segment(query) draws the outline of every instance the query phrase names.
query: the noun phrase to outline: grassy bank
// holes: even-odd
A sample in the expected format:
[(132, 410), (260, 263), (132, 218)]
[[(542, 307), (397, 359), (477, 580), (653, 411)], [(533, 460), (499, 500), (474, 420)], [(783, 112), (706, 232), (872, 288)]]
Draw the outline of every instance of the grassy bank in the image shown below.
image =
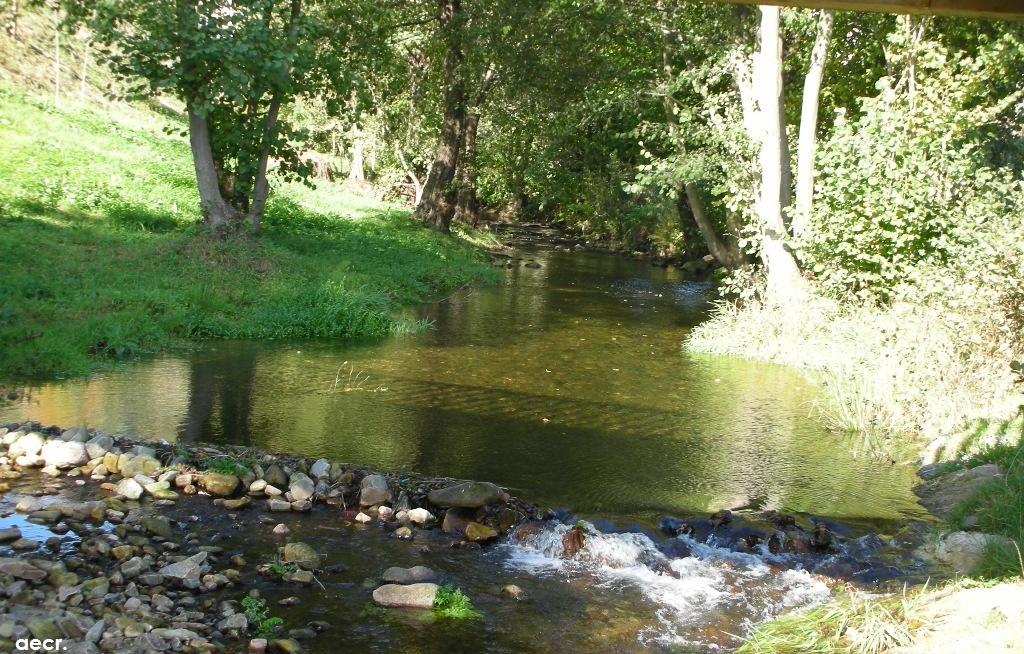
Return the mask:
[(396, 308), (442, 295), (461, 285), (489, 282), (494, 276), (474, 247), (409, 223), (407, 212), (346, 192), (336, 185), (322, 182), (316, 190), (288, 184), (272, 196), (263, 235), (212, 242), (197, 230), (198, 201), (188, 147), (174, 118), (117, 104), (100, 112), (84, 105), (59, 108), (6, 85), (0, 87), (0, 142), (5, 143), (0, 165), (0, 248), (6, 257), (0, 290), (0, 379), (82, 374), (106, 362), (214, 338), (283, 338), (380, 336), (415, 327), (395, 317)]

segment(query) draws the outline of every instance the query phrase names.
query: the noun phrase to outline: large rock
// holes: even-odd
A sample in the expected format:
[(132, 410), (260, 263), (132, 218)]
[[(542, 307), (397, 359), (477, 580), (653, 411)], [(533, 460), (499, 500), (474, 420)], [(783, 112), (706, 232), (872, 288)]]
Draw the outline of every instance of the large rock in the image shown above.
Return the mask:
[(116, 493), (128, 499), (135, 500), (139, 499), (142, 495), (144, 491), (144, 487), (132, 478), (125, 478), (118, 483), (115, 490)]
[(433, 504), (443, 507), (478, 508), (500, 500), (504, 495), (502, 490), (497, 485), (485, 482), (466, 482), (432, 491), (428, 494), (428, 500)]
[(32, 565), (24, 560), (16, 558), (0, 558), (0, 574), (6, 574), (16, 578), (32, 581), (39, 581), (47, 577), (47, 571)]
[(47, 465), (59, 468), (67, 468), (81, 465), (89, 461), (89, 458), (85, 444), (79, 441), (71, 441), (55, 440), (46, 443), (41, 449), (40, 453)]
[(241, 482), (236, 475), (208, 471), (203, 474), (201, 481), (201, 486), (211, 495), (221, 497), (228, 497), (234, 494)]
[(153, 475), (161, 469), (162, 465), (157, 459), (152, 456), (145, 454), (135, 455), (123, 454), (118, 457), (117, 465), (119, 473), (125, 477), (133, 477), (137, 475), (142, 475), (149, 476)]
[(960, 573), (969, 574), (975, 570), (981, 562), (987, 549), (994, 545), (1002, 545), (1009, 548), (1013, 548), (1013, 541), (1003, 536), (974, 532), (959, 531), (945, 535), (935, 544), (926, 547), (924, 554), (940, 562), (948, 565)]
[(199, 580), (203, 564), (207, 557), (207, 552), (201, 552), (182, 560), (163, 567), (158, 572), (165, 577), (183, 581), (189, 579)]
[(386, 478), (381, 475), (374, 474), (368, 475), (362, 479), (360, 487), (360, 505), (365, 506), (370, 506), (383, 503), (391, 500), (392, 496)]
[(392, 567), (388, 568), (382, 575), (382, 579), (385, 583), (406, 585), (407, 584), (435, 581), (438, 576), (436, 572), (425, 566), (415, 566), (410, 568)]
[(289, 481), (289, 491), (292, 501), (300, 501), (310, 499), (313, 495), (315, 491), (315, 485), (311, 478), (303, 473), (299, 472), (292, 475)]
[(372, 597), (377, 604), (385, 607), (394, 608), (404, 607), (429, 609), (433, 607), (438, 588), (435, 583), (416, 583), (409, 585), (387, 584), (379, 587), (373, 591)]
[(114, 442), (112, 437), (105, 435), (97, 435), (85, 443), (87, 452), (90, 459), (102, 457), (113, 448)]
[(321, 458), (314, 462), (309, 471), (310, 476), (314, 478), (321, 478), (328, 477), (330, 473), (331, 465), (327, 459)]
[(940, 517), (945, 517), (958, 505), (974, 496), (982, 487), (994, 480), (1002, 479), (1002, 470), (996, 464), (987, 464), (978, 467), (957, 471), (940, 476), (917, 486), (914, 490), (920, 499), (920, 503), (932, 513)]
[(20, 456), (37, 456), (46, 442), (42, 434), (35, 432), (31, 432), (23, 435), (10, 445), (8, 452), (8, 458), (14, 459)]
[(262, 478), (270, 485), (279, 488), (285, 488), (288, 484), (288, 476), (284, 471), (281, 466), (275, 463), (270, 465), (265, 471)]
[(283, 547), (282, 560), (285, 563), (293, 563), (303, 568), (310, 570), (314, 570), (319, 568), (321, 564), (321, 557), (310, 545), (300, 542), (290, 542)]

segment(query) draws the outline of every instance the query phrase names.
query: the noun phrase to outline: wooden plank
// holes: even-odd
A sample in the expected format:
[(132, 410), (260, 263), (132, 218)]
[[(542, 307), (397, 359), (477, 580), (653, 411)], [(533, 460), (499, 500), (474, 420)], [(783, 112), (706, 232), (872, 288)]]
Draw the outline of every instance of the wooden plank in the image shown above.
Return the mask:
[(920, 14), (1002, 19), (1007, 20), (1024, 20), (1024, 0), (761, 0), (714, 0), (736, 4), (758, 4), (777, 5), (786, 7), (823, 8), (838, 10)]

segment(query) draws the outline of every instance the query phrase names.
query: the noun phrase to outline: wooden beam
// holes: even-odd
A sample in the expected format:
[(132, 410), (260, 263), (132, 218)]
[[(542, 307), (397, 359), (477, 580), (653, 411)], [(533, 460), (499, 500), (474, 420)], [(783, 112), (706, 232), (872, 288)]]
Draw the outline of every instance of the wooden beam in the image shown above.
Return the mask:
[(954, 16), (1010, 20), (1024, 20), (1024, 0), (761, 0), (714, 0), (736, 4), (760, 4), (807, 8), (822, 8), (840, 10)]

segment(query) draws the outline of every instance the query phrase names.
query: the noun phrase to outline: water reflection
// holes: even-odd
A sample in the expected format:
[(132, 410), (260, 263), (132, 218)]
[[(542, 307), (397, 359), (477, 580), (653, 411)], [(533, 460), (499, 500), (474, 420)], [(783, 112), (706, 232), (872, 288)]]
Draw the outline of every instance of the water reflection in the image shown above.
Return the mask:
[[(726, 359), (685, 355), (678, 346), (687, 328), (703, 319), (705, 286), (683, 281), (677, 273), (612, 255), (539, 251), (530, 254), (542, 267), (510, 269), (502, 286), (462, 293), (414, 312), (435, 327), (424, 334), (376, 342), (222, 343), (190, 356), (168, 356), (124, 366), (91, 379), (42, 385), (17, 404), (0, 410), (6, 418), (27, 417), (50, 423), (85, 423), (105, 429), (180, 440), (241, 443), (423, 473), (494, 480), (538, 501), (588, 514), (649, 521), (662, 513), (708, 510), (740, 503), (847, 518), (894, 518), (918, 511), (909, 491), (912, 471), (853, 457), (841, 437), (826, 432), (810, 412), (815, 390), (791, 370)], [(363, 383), (347, 383), (355, 373)]]

